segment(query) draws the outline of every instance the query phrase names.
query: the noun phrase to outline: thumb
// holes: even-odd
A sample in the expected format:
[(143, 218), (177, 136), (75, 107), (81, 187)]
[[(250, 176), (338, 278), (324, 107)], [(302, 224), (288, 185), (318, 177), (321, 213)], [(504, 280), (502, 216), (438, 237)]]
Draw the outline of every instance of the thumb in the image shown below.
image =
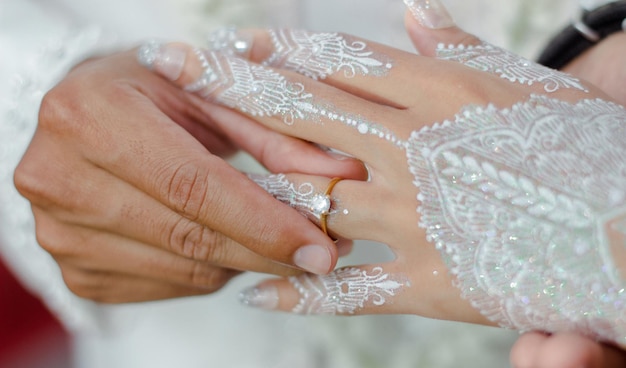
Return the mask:
[(412, 42), (420, 54), (426, 56), (437, 56), (437, 49), (439, 44), (449, 45), (454, 44), (475, 45), (480, 44), (480, 40), (474, 36), (465, 32), (457, 27), (453, 19), (445, 7), (440, 0), (404, 0), (408, 10), (405, 20), (406, 29)]

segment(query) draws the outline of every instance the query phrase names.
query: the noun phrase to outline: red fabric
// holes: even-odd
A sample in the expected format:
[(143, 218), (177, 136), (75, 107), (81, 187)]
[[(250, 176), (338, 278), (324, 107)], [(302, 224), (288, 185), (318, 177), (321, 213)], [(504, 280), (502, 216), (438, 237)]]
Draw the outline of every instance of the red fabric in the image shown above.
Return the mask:
[(68, 335), (59, 323), (40, 301), (24, 289), (13, 276), (0, 259), (0, 367), (6, 366), (3, 362), (20, 360), (20, 355), (31, 354), (37, 354), (37, 349), (44, 349), (53, 344), (56, 350), (60, 348), (66, 351), (56, 353), (66, 354), (69, 346), (69, 340)]

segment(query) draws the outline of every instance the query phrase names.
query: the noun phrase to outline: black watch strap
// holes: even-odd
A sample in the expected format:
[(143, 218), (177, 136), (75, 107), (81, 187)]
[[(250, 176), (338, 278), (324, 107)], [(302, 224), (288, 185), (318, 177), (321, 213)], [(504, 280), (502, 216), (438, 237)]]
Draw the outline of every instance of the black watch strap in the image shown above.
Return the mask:
[(614, 33), (622, 31), (626, 31), (626, 1), (616, 1), (590, 11), (585, 11), (579, 21), (568, 26), (551, 40), (539, 57), (537, 61), (541, 64), (554, 69), (560, 69), (588, 49), (604, 38)]

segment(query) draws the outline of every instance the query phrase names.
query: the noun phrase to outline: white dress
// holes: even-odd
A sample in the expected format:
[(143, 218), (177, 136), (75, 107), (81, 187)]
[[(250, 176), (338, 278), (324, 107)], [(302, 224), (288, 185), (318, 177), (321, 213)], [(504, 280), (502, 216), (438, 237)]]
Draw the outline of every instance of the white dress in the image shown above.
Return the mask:
[[(13, 270), (30, 289), (40, 296), (74, 333), (75, 367), (151, 367), (247, 367), (256, 368), (300, 367), (503, 367), (508, 365), (508, 351), (517, 334), (502, 330), (422, 319), (414, 316), (304, 317), (254, 310), (239, 305), (236, 296), (239, 290), (256, 282), (261, 276), (250, 274), (239, 277), (215, 295), (133, 305), (103, 306), (76, 297), (64, 286), (56, 262), (36, 244), (33, 219), (27, 201), (20, 197), (12, 184), (12, 174), (34, 131), (39, 103), (44, 93), (55, 84), (74, 63), (90, 55), (127, 47), (151, 36), (201, 43), (205, 32), (225, 24), (294, 26), (317, 30), (343, 31), (410, 50), (402, 25), (404, 6), (401, 0), (240, 0), (236, 1), (216, 0), (1, 0), (0, 5), (0, 95), (0, 251)], [(460, 25), (486, 39), (532, 57), (546, 38), (570, 16), (574, 1), (519, 0), (503, 2), (484, 0), (449, 0), (448, 4)], [(343, 263), (362, 262), (374, 256), (387, 256), (370, 244), (360, 244), (353, 256)]]

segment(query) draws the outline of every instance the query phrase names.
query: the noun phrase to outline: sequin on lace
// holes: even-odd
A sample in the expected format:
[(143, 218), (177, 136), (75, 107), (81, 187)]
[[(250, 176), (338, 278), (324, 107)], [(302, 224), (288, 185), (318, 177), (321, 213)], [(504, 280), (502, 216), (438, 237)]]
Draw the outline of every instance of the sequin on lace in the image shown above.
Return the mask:
[(546, 92), (551, 93), (563, 88), (572, 88), (587, 92), (587, 90), (578, 79), (568, 74), (551, 69), (530, 61), (511, 52), (484, 42), (478, 45), (447, 45), (439, 44), (437, 50), (437, 58), (459, 62), (472, 68), (491, 73), (499, 76), (512, 82), (530, 85), (536, 84), (542, 84)]
[(299, 314), (320, 314), (324, 315), (347, 314), (353, 314), (367, 305), (382, 306), (388, 302), (388, 298), (393, 297), (405, 286), (401, 281), (395, 280), (380, 267), (375, 267), (371, 271), (355, 268), (345, 268), (337, 270), (326, 276), (306, 275), (290, 277), (289, 280), (300, 295), (300, 300), (291, 312)]
[(626, 343), (626, 301), (625, 284), (614, 263), (605, 225), (626, 215), (626, 111), (619, 105), (600, 100), (586, 100), (573, 104), (541, 96), (532, 96), (530, 100), (507, 109), (468, 107), (457, 116), (454, 122), (448, 121), (414, 132), (409, 140), (407, 159), (419, 191), (421, 226), (426, 229), (429, 241), (434, 242), (455, 275), (463, 296), (487, 317), (505, 327), (522, 330), (577, 331), (599, 339)]

